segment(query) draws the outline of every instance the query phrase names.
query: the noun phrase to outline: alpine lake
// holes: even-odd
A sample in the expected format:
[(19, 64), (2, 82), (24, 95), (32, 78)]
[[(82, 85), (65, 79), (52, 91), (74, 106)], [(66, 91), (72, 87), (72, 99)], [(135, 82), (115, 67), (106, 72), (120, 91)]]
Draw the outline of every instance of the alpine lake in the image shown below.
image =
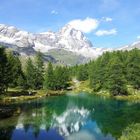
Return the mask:
[(83, 92), (79, 94), (67, 94), (63, 96), (50, 97), (42, 98), (30, 101), (26, 101), (18, 103), (13, 103), (8, 106), (14, 109), (18, 112), (10, 117), (5, 118), (0, 120), (0, 140), (117, 140), (121, 136), (122, 132), (129, 124), (134, 123), (140, 123), (140, 103), (134, 103), (126, 101), (123, 101), (92, 95), (87, 94)]

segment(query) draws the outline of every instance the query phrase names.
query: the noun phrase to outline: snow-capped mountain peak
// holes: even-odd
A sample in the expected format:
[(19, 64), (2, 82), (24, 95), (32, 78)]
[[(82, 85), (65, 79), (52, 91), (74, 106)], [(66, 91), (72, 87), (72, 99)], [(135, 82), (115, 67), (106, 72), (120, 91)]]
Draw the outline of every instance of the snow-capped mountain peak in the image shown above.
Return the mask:
[(82, 32), (72, 27), (72, 26), (68, 24), (62, 28), (59, 32), (62, 36), (69, 37), (71, 37), (78, 40), (82, 40), (87, 41), (87, 39)]
[(26, 31), (20, 30), (13, 26), (9, 26), (2, 24), (0, 24), (0, 45), (5, 45), (3, 46), (9, 47), (18, 52), (22, 55), (33, 55), (36, 51), (40, 50), (39, 51), (45, 54), (51, 52), (51, 50), (54, 54), (61, 53), (59, 54), (63, 56), (60, 57), (64, 57), (63, 54), (64, 52), (65, 53), (70, 56), (69, 57), (73, 56), (77, 56), (77, 58), (84, 60), (94, 59), (101, 55), (105, 52), (107, 51), (124, 50), (130, 50), (134, 48), (140, 48), (140, 40), (135, 42), (131, 44), (118, 49), (104, 48), (95, 48), (85, 35), (80, 31), (74, 28), (70, 25), (68, 24), (61, 29), (57, 32), (48, 31), (43, 33), (30, 33)]
[(105, 50), (94, 48), (93, 48), (92, 44), (81, 31), (75, 29), (70, 25), (68, 24), (61, 29), (57, 32), (52, 32), (50, 31), (42, 33), (35, 34), (20, 30), (13, 26), (7, 26), (3, 24), (0, 24), (0, 44), (4, 44), (9, 46), (15, 49), (15, 45), (17, 50), (19, 50), (20, 47), (20, 51), (21, 53), (23, 49), (25, 53), (26, 51), (25, 47), (26, 49), (27, 47), (27, 51), (32, 50), (32, 51), (36, 51), (40, 50), (43, 53), (45, 53), (49, 51), (49, 50), (60, 49), (74, 53), (76, 54), (74, 55), (80, 55), (84, 57), (92, 59), (93, 58), (95, 58), (102, 54)]

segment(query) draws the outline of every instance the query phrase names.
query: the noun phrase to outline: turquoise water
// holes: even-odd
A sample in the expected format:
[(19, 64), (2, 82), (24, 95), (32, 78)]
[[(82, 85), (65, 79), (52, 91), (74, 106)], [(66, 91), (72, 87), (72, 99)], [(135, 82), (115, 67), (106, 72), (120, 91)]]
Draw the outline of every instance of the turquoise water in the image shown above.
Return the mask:
[(81, 95), (73, 96), (68, 95), (64, 96), (54, 97), (45, 98), (18, 104), (10, 106), (15, 107), (21, 112), (17, 115), (6, 119), (0, 119), (0, 140), (114, 140), (120, 137), (122, 132), (129, 124), (134, 123), (140, 122), (140, 104), (123, 101), (117, 101), (112, 99), (108, 99), (96, 96), (87, 95), (83, 93), (79, 94)]

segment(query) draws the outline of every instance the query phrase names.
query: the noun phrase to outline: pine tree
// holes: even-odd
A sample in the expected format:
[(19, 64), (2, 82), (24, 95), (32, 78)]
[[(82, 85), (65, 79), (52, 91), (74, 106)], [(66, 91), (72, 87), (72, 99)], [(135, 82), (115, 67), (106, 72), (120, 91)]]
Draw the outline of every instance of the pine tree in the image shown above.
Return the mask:
[(127, 77), (126, 75), (129, 84), (134, 85), (132, 86), (136, 89), (139, 89), (140, 87), (140, 51), (136, 49), (135, 49), (131, 51), (129, 57), (128, 55), (127, 65), (126, 69), (127, 67)]
[(93, 91), (98, 91), (103, 88), (105, 87), (106, 80), (107, 66), (110, 59), (110, 54), (108, 53), (106, 53), (104, 54), (97, 59), (97, 60), (92, 62), (89, 67), (90, 68), (89, 72), (90, 86), (95, 90)]
[(41, 89), (43, 86), (43, 82), (44, 78), (43, 74), (44, 72), (44, 68), (43, 57), (41, 53), (42, 52), (37, 52), (37, 54), (35, 58), (35, 62), (36, 76), (35, 78), (36, 82), (36, 87), (37, 89)]
[(69, 77), (68, 69), (65, 67), (57, 66), (54, 71), (55, 81), (54, 86), (55, 84), (55, 89), (57, 90), (66, 89), (68, 86), (69, 85), (68, 82), (70, 78)]
[(88, 65), (86, 64), (84, 65), (80, 65), (77, 70), (77, 79), (80, 81), (84, 81), (88, 79)]
[(6, 72), (8, 79), (8, 81), (7, 81), (10, 86), (15, 87), (18, 85), (17, 81), (22, 72), (21, 63), (18, 57), (19, 56), (14, 56), (14, 55), (11, 51), (9, 53), (8, 51), (7, 58), (8, 63), (7, 61), (7, 65), (6, 69), (7, 67), (7, 72)]
[(116, 57), (116, 58), (114, 57), (110, 62), (107, 67), (108, 67), (108, 74), (106, 84), (107, 84), (106, 86), (108, 90), (109, 90), (111, 94), (115, 96), (116, 95), (127, 95), (126, 83), (124, 74), (123, 73), (123, 63), (119, 60), (120, 59)]
[(27, 82), (27, 87), (32, 89), (36, 89), (36, 70), (34, 65), (33, 64), (32, 60), (29, 58), (27, 61), (25, 70), (25, 74)]
[(49, 62), (46, 73), (45, 72), (45, 76), (44, 80), (45, 78), (44, 83), (44, 89), (50, 89), (50, 90), (54, 89), (54, 83), (55, 81), (54, 76), (53, 67), (51, 63), (52, 62)]
[(97, 61), (95, 62), (93, 61), (90, 66), (89, 69), (90, 67), (89, 73), (89, 77), (91, 89), (92, 87), (94, 91), (98, 91), (102, 88), (101, 79), (100, 72), (99, 68), (100, 68)]
[(0, 48), (0, 93), (4, 93), (6, 91), (4, 90), (8, 88), (7, 81), (8, 81), (7, 78), (8, 80), (6, 73), (6, 69), (7, 59), (6, 55), (5, 50), (1, 45)]
[(20, 88), (24, 90), (27, 89), (28, 89), (28, 87), (26, 77), (24, 73), (22, 72), (18, 78), (17, 80), (17, 84)]

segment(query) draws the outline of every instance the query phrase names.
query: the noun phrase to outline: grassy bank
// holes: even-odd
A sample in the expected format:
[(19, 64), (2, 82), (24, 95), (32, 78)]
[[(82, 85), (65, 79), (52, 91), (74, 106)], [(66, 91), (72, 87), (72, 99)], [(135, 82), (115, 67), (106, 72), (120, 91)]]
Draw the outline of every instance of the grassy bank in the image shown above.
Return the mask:
[(128, 95), (126, 96), (120, 95), (116, 96), (112, 96), (110, 92), (109, 94), (109, 91), (103, 90), (98, 91), (100, 92), (94, 92), (93, 89), (91, 89), (89, 85), (89, 81), (83, 81), (79, 82), (78, 80), (78, 83), (74, 84), (73, 82), (74, 90), (73, 88), (72, 93), (77, 94), (81, 92), (86, 92), (90, 94), (94, 94), (100, 96), (112, 98), (119, 100), (126, 100), (136, 102), (140, 102), (140, 90), (136, 90), (134, 89), (130, 86), (126, 87), (128, 88)]
[(57, 96), (64, 95), (65, 93), (65, 91), (58, 91), (46, 90), (48, 91), (44, 90), (27, 90), (23, 91), (23, 90), (16, 88), (18, 89), (14, 88), (10, 88), (6, 93), (0, 96), (0, 104), (8, 104), (12, 102), (18, 102), (23, 101), (36, 99), (41, 98), (48, 96)]
[(133, 87), (128, 85), (127, 87), (128, 95), (126, 96), (115, 96), (114, 98), (118, 99), (119, 100), (125, 100), (137, 102), (140, 102), (140, 90), (137, 90), (133, 88)]
[(89, 85), (89, 81), (78, 81), (76, 82), (72, 82), (73, 88), (72, 93), (77, 94), (81, 92), (85, 92), (84, 91), (88, 93), (92, 93), (92, 90)]
[(7, 104), (12, 102), (16, 102), (20, 101), (29, 100), (40, 98), (45, 96), (45, 91), (42, 90), (36, 91), (31, 90), (33, 91), (24, 91), (20, 89), (8, 89), (8, 91), (3, 95), (1, 95), (1, 104)]
[[(8, 92), (3, 95), (1, 95), (0, 100), (1, 100), (1, 104), (9, 104), (7, 103), (22, 101), (35, 99), (44, 97), (49, 96), (60, 96), (65, 94), (69, 90), (59, 90), (55, 91), (49, 90), (32, 90), (24, 91), (20, 89), (10, 89), (12, 88), (8, 89)], [(140, 90), (134, 90), (132, 87), (128, 86), (128, 95), (126, 96), (121, 96), (123, 95), (117, 96), (111, 96), (111, 95), (108, 91), (102, 90), (98, 92), (94, 92), (93, 89), (91, 89), (89, 85), (89, 81), (72, 81), (71, 86), (72, 84), (72, 90), (69, 92), (72, 94), (79, 94), (81, 92), (85, 92), (87, 93), (96, 95), (105, 97), (114, 98), (118, 100), (126, 100), (136, 102), (140, 102)]]

